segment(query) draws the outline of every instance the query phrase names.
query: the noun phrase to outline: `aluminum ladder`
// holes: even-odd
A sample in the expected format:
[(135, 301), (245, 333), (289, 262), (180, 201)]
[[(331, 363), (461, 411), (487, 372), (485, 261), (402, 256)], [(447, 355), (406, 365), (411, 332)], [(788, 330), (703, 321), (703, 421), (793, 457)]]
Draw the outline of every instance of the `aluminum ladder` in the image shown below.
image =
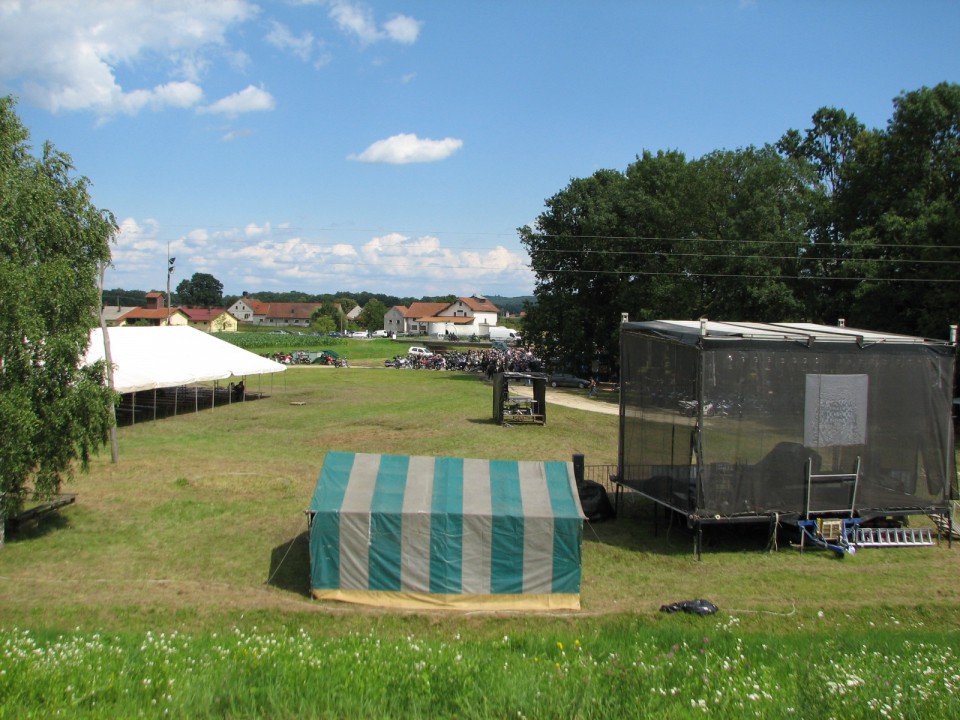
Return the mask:
[[(856, 459), (853, 472), (849, 473), (828, 473), (824, 474), (814, 473), (813, 462), (808, 458), (805, 464), (805, 480), (803, 516), (798, 522), (801, 532), (800, 552), (803, 553), (808, 540), (813, 546), (829, 549), (839, 556), (856, 551), (856, 543), (852, 542), (851, 535), (855, 534), (853, 530), (860, 522), (855, 518), (857, 493), (861, 474), (861, 460), (859, 455)], [(830, 509), (822, 508), (812, 509), (811, 497), (816, 486), (831, 486), (838, 487), (849, 486), (849, 507), (845, 507)], [(840, 514), (848, 515), (842, 521), (843, 528), (835, 540), (829, 540), (823, 535), (821, 526), (815, 518)]]
[(891, 547), (900, 546), (905, 547), (930, 546), (935, 544), (932, 528), (872, 528), (859, 526), (854, 529), (853, 538), (849, 541), (854, 545), (860, 547)]

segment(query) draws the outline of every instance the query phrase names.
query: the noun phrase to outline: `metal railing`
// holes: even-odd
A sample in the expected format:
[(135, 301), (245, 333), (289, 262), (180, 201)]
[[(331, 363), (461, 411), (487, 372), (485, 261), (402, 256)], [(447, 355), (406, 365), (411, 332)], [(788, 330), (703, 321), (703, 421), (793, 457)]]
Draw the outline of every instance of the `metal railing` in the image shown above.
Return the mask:
[(618, 468), (617, 464), (607, 464), (603, 465), (584, 465), (584, 479), (596, 482), (600, 484), (609, 492), (614, 492), (616, 488), (610, 476), (616, 476)]

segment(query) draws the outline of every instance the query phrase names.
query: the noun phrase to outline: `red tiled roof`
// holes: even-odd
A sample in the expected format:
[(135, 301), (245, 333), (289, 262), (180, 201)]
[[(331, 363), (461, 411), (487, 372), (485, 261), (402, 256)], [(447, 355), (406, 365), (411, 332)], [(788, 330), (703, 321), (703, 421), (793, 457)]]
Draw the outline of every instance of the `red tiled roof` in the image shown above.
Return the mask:
[(132, 320), (161, 320), (182, 311), (178, 308), (141, 308), (139, 307), (132, 310), (121, 318), (125, 321)]
[(475, 297), (461, 297), (457, 299), (475, 312), (489, 312), (498, 313), (499, 309), (491, 302), (485, 298), (480, 298), (473, 296)]
[(403, 313), (406, 318), (418, 319), (422, 317), (426, 317), (435, 316), (445, 308), (449, 307), (450, 303), (422, 302), (415, 302)]
[(226, 311), (222, 309), (191, 308), (181, 307), (179, 309), (188, 316), (191, 321), (196, 322), (208, 322), (218, 317)]
[(252, 309), (254, 314), (277, 319), (292, 319), (309, 320), (322, 303), (292, 303), (278, 302), (266, 303), (250, 298), (245, 298), (244, 302)]
[(442, 322), (454, 324), (468, 325), (473, 323), (475, 319), (474, 317), (460, 316), (432, 316), (430, 317), (419, 317), (416, 319), (420, 322), (429, 323), (438, 323)]

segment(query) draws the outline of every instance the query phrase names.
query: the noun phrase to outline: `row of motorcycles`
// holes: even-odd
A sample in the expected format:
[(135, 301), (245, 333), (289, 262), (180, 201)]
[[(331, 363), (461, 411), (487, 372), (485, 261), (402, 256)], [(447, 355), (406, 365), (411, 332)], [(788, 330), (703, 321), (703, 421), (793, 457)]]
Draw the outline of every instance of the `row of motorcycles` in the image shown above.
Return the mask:
[(446, 355), (437, 353), (431, 356), (423, 357), (415, 355), (399, 355), (384, 361), (384, 366), (392, 368), (404, 368), (442, 370), (457, 370), (469, 372), (483, 372), (490, 360), (477, 361), (469, 355), (461, 353), (453, 353)]
[(334, 358), (332, 355), (322, 354), (317, 359), (311, 359), (308, 353), (301, 351), (294, 353), (286, 353), (278, 352), (271, 354), (264, 354), (263, 356), (281, 364), (287, 365), (310, 364), (318, 364), (339, 367), (349, 367), (349, 363), (346, 358), (338, 357)]
[(384, 367), (399, 368), (427, 369), (440, 370), (447, 369), (447, 362), (443, 356), (439, 355), (435, 355), (427, 357), (423, 357), (412, 355), (404, 356), (400, 354), (390, 359), (384, 361)]
[(271, 354), (265, 354), (264, 357), (267, 357), (278, 363), (286, 365), (305, 364), (309, 364), (310, 360), (305, 352), (289, 353), (276, 352)]
[[(728, 417), (742, 414), (742, 410), (737, 403), (727, 400), (720, 400), (704, 402), (703, 411), (704, 417)], [(691, 417), (696, 416), (699, 410), (699, 400), (680, 400), (678, 410), (680, 415)]]

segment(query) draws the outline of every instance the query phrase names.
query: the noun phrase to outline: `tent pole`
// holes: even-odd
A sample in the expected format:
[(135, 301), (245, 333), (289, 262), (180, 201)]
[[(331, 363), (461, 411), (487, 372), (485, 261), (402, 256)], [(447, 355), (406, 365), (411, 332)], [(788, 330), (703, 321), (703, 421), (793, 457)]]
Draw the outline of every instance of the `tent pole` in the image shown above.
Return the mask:
[[(103, 315), (103, 291), (106, 263), (101, 263), (99, 291), (100, 297), (100, 325), (104, 346), (104, 357), (106, 365), (107, 379), (110, 389), (115, 392), (114, 378), (109, 335)], [(119, 458), (117, 432), (116, 403), (111, 401), (111, 424), (110, 431), (111, 453), (111, 462), (114, 464), (118, 463)], [(0, 532), (0, 544), (2, 544), (2, 532)]]
[(156, 386), (153, 390), (153, 420), (156, 421), (157, 417), (157, 390)]

